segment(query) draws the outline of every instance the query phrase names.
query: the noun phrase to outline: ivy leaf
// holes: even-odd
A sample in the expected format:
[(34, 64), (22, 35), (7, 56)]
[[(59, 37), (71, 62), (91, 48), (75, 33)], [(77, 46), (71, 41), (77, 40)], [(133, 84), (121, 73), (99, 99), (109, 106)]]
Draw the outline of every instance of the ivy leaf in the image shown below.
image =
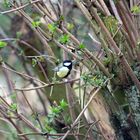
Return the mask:
[(79, 49), (83, 49), (87, 47), (82, 43), (79, 45)]
[(59, 42), (63, 44), (66, 44), (70, 39), (69, 35), (65, 34), (63, 35), (59, 38)]
[(0, 42), (0, 48), (3, 48), (7, 46), (7, 42), (1, 41)]

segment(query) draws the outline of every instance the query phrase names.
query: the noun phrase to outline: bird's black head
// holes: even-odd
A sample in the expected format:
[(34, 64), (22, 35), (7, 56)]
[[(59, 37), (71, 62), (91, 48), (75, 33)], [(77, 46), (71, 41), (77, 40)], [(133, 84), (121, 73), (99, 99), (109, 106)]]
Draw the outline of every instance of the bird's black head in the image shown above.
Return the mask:
[(70, 60), (67, 60), (63, 61), (63, 66), (66, 67), (70, 70), (72, 69), (72, 61)]

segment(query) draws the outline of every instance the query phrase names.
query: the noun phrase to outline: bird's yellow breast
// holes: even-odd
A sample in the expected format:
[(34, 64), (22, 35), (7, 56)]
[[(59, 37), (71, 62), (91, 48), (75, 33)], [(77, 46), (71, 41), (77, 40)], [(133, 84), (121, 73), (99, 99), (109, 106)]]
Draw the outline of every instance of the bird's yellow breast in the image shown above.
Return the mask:
[(62, 69), (61, 67), (57, 73), (58, 77), (62, 78), (66, 76), (68, 74), (69, 70), (67, 67), (62, 67)]

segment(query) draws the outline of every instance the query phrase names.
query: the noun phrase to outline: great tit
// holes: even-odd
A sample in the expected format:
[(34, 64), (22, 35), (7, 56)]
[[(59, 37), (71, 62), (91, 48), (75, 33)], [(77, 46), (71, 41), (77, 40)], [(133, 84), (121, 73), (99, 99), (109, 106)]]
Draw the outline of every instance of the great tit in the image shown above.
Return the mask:
[(64, 61), (63, 62), (63, 63), (59, 65), (59, 66), (54, 69), (54, 71), (56, 71), (57, 76), (61, 78), (66, 78), (70, 73), (72, 69), (72, 61), (70, 60), (66, 60)]

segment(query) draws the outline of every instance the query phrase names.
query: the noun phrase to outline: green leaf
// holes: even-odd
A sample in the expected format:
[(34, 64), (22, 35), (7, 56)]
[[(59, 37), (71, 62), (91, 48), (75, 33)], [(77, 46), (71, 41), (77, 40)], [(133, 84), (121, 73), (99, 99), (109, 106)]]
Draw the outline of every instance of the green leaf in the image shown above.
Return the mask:
[(16, 32), (16, 38), (19, 39), (20, 39), (21, 35), (22, 37), (22, 32), (18, 31), (20, 32)]
[(24, 51), (22, 50), (20, 50), (18, 55), (20, 56), (24, 55)]
[(43, 56), (41, 56), (36, 59), (40, 62), (45, 62), (45, 57)]
[(56, 22), (56, 23), (59, 27), (61, 24), (64, 20), (64, 16), (62, 15), (61, 14), (59, 18)]
[(68, 105), (64, 100), (63, 98), (60, 102), (60, 107), (63, 109), (67, 107), (68, 107)]
[(103, 61), (104, 65), (106, 66), (111, 63), (111, 58), (109, 57), (105, 57)]
[(75, 26), (71, 23), (67, 23), (67, 28), (68, 30), (72, 30), (74, 27)]
[(48, 125), (48, 122), (45, 123), (45, 128), (47, 132), (53, 131), (52, 130), (53, 128)]
[(16, 111), (17, 109), (17, 104), (16, 103), (12, 103), (10, 107), (11, 110)]
[(57, 28), (56, 24), (48, 24), (48, 28), (51, 33), (54, 33), (55, 32)]
[(47, 116), (47, 120), (46, 120), (48, 124), (52, 123), (54, 121), (55, 115), (54, 113), (49, 113)]
[(64, 122), (67, 124), (71, 124), (71, 119), (70, 115), (66, 114), (65, 116), (64, 114)]
[(54, 83), (58, 82), (56, 77), (52, 77), (52, 82)]
[(7, 42), (1, 41), (0, 42), (0, 48), (3, 48), (7, 46)]
[(66, 44), (70, 39), (69, 35), (65, 34), (63, 35), (59, 38), (59, 42), (63, 44)]
[(10, 96), (12, 100), (15, 100), (16, 98), (16, 93), (12, 93)]
[(33, 58), (32, 61), (32, 65), (34, 68), (37, 64), (37, 60)]
[(108, 17), (104, 17), (104, 22), (107, 28), (112, 34), (113, 36), (115, 34), (118, 29), (118, 21), (112, 16), (106, 16)]
[(60, 107), (59, 106), (57, 107), (53, 107), (51, 108), (52, 112), (56, 115), (60, 113), (61, 111), (60, 112)]
[(62, 14), (59, 19), (60, 21), (64, 21), (64, 16)]
[(11, 6), (10, 2), (6, 0), (4, 0), (3, 5), (5, 8), (10, 8)]
[(140, 7), (136, 5), (132, 7), (131, 10), (132, 13), (136, 14), (140, 13)]
[(86, 47), (82, 42), (79, 46), (80, 50), (81, 49), (87, 48)]
[(41, 22), (39, 21), (34, 21), (33, 20), (32, 25), (35, 29), (36, 27), (40, 26)]
[(101, 73), (96, 72), (96, 74), (94, 75), (92, 75), (88, 73), (83, 73), (81, 76), (82, 80), (85, 82), (85, 86), (92, 85), (96, 87), (103, 86), (104, 86), (104, 83), (107, 79), (107, 77), (102, 75)]

